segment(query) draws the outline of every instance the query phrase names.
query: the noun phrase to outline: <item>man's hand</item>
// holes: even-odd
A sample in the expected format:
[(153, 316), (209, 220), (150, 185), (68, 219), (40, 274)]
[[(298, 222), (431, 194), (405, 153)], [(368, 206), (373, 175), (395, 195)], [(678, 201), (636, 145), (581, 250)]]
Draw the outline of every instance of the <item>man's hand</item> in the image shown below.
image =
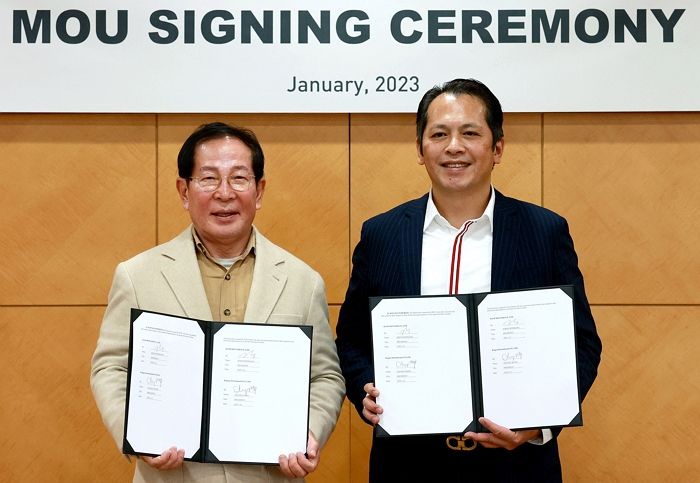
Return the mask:
[(292, 478), (301, 478), (305, 477), (316, 469), (320, 460), (320, 450), (318, 442), (310, 430), (307, 447), (306, 455), (300, 452), (292, 453), (288, 455), (280, 455), (279, 459), (280, 469), (285, 476)]
[(362, 412), (363, 416), (375, 426), (379, 423), (380, 418), (379, 415), (383, 412), (383, 408), (376, 403), (376, 399), (380, 394), (378, 389), (371, 382), (364, 385), (363, 389), (366, 391), (366, 395), (362, 402), (363, 406), (363, 410)]
[(465, 437), (470, 438), (476, 442), (487, 448), (503, 448), (512, 450), (529, 441), (535, 439), (542, 437), (541, 430), (537, 429), (517, 431), (512, 431), (491, 421), (487, 418), (481, 417), (478, 421), (492, 433), (480, 433), (468, 432), (464, 434)]
[(171, 447), (159, 456), (155, 457), (141, 456), (142, 460), (152, 467), (161, 470), (168, 470), (178, 468), (183, 464), (184, 458), (184, 449), (178, 449), (175, 447)]

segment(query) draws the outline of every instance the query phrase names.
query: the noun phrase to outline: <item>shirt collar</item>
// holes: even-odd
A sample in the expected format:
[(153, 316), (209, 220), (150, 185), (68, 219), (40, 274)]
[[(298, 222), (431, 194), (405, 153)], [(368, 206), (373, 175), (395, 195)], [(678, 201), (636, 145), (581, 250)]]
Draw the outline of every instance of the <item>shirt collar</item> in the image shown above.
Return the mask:
[[(435, 204), (434, 203), (431, 190), (428, 198), (423, 228), (424, 233), (428, 231), (435, 225), (454, 229), (444, 217), (439, 212)], [(484, 218), (489, 224), (491, 234), (493, 231), (493, 217), (495, 202), (495, 189), (491, 184), (490, 191), (490, 198), (483, 214), (474, 221), (478, 221)]]
[[(210, 255), (205, 245), (201, 241), (193, 225), (192, 224), (191, 231), (192, 235), (195, 246), (197, 250), (210, 260), (218, 263), (216, 259)], [(236, 257), (236, 260), (244, 259), (252, 253), (254, 256), (255, 252), (255, 229), (253, 229), (250, 236), (246, 247), (243, 252), (240, 256)]]

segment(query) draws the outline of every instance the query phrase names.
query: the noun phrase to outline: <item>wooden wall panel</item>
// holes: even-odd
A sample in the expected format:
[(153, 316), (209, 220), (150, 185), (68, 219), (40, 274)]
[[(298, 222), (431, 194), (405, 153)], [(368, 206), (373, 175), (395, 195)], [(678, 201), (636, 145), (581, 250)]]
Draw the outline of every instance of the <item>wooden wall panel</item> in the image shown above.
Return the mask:
[(115, 443), (104, 427), (92, 397), (89, 380), (91, 356), (94, 350), (103, 311), (103, 307), (26, 307), (20, 308), (0, 307), (0, 379), (3, 385), (0, 400), (0, 481), (17, 483), (31, 483), (49, 481), (72, 483), (131, 481), (133, 469), (119, 451)]
[(351, 416), (350, 419), (350, 435), (351, 433), (350, 456), (351, 465), (350, 474), (350, 483), (365, 483), (368, 481), (369, 469), (369, 458), (372, 441), (372, 428), (360, 418), (355, 407), (349, 404)]
[(155, 141), (154, 116), (128, 115), (0, 115), (0, 149), (3, 154), (0, 166), (0, 225), (4, 228), (0, 246), (4, 259), (0, 273), (0, 304), (104, 304), (116, 263), (153, 245), (155, 238)]
[(700, 191), (696, 188), (700, 169), (700, 113), (620, 113), (614, 114), (546, 114), (544, 118), (544, 205), (568, 217), (587, 282), (591, 302), (602, 304), (617, 303), (638, 304), (699, 303), (700, 241)]
[(351, 119), (351, 154), (350, 177), (351, 209), (351, 244), (353, 248), (359, 239), (359, 234), (362, 222), (372, 216), (390, 209), (400, 203), (420, 196), (429, 190), (430, 183), (424, 168), (418, 164), (415, 143), (415, 116), (408, 114), (386, 114), (379, 116), (372, 114), (352, 114)]
[[(418, 164), (415, 140), (415, 115), (403, 114), (390, 115), (354, 114), (351, 118), (351, 245), (353, 249), (359, 239), (361, 224), (370, 217), (385, 211), (405, 201), (419, 197), (430, 190), (430, 182), (424, 167)], [(541, 142), (541, 129), (540, 114), (507, 114), (504, 125), (506, 145), (503, 161), (494, 169), (494, 186), (506, 194), (540, 204)]]
[(190, 220), (180, 203), (175, 190), (176, 165), (177, 153), (186, 138), (199, 124), (219, 120), (248, 127), (256, 133), (265, 152), (267, 185), (262, 207), (256, 218), (256, 224), (267, 237), (298, 256), (321, 273), (326, 283), (329, 302), (341, 303), (347, 286), (349, 266), (346, 254), (348, 243), (348, 151), (347, 115), (242, 115), (236, 116), (166, 115), (159, 117), (158, 137), (159, 141), (159, 198), (158, 205), (159, 227), (159, 241), (163, 242), (181, 231)]
[[(319, 466), (311, 475), (307, 480), (310, 483), (350, 483), (350, 411), (351, 409), (346, 398), (335, 429), (326, 445), (322, 450), (321, 459)], [(339, 305), (333, 305), (329, 307), (329, 320), (335, 336), (335, 328), (339, 310)]]
[(542, 147), (541, 143), (542, 133), (540, 114), (507, 113), (504, 118), (505, 148), (501, 163), (495, 167), (493, 174), (493, 183), (496, 189), (509, 196), (541, 205), (541, 169)]
[[(346, 289), (351, 253), (365, 219), (428, 190), (428, 176), (416, 162), (413, 115), (372, 114), (334, 115), (87, 115), (1, 114), (0, 119), (0, 225), (4, 229), (0, 247), (5, 258), (0, 271), (0, 374), (7, 390), (0, 393), (0, 480), (17, 482), (50, 481), (130, 481), (133, 471), (103, 427), (89, 388), (89, 367), (104, 307), (71, 305), (104, 305), (115, 264), (175, 235), (190, 221), (175, 193), (176, 154), (187, 135), (200, 123), (221, 118), (256, 130), (267, 156), (268, 190), (256, 224), (272, 239), (320, 270), (327, 283), (333, 327)], [(691, 481), (700, 469), (694, 446), (700, 403), (699, 356), (693, 344), (699, 338), (700, 226), (697, 222), (700, 195), (693, 184), (700, 171), (700, 113), (615, 114), (506, 114), (506, 151), (494, 174), (494, 185), (504, 193), (550, 207), (568, 218), (605, 349), (599, 377), (584, 405), (585, 427), (565, 430), (560, 439), (565, 481)], [(366, 482), (371, 431), (347, 402), (312, 482)]]
[(346, 398), (337, 425), (330, 439), (326, 445), (322, 450), (320, 463), (318, 467), (306, 480), (310, 483), (349, 483), (351, 471), (350, 450), (350, 411), (351, 409)]
[(350, 483), (350, 477), (350, 409), (347, 399), (346, 399), (337, 424), (330, 439), (326, 445), (321, 451), (321, 461), (318, 467), (306, 480), (310, 483)]
[(666, 482), (695, 481), (700, 473), (700, 454), (697, 447), (700, 413), (700, 355), (696, 344), (700, 337), (700, 307), (635, 307), (594, 307), (594, 314), (603, 343), (603, 356), (598, 378), (584, 404), (584, 427), (564, 430), (560, 438), (561, 452), (565, 481), (576, 482), (604, 481), (615, 482)]

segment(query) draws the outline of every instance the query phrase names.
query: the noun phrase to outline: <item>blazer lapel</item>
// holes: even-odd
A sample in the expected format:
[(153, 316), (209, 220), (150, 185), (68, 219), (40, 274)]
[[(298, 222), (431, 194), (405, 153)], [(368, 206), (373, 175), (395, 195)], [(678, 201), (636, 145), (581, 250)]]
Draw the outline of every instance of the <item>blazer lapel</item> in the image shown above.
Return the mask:
[(287, 280), (287, 269), (285, 259), (282, 252), (277, 249), (274, 245), (255, 229), (256, 239), (255, 243), (256, 257), (252, 283), (244, 318), (245, 322), (267, 322), (282, 292)]
[(211, 310), (208, 303), (196, 257), (195, 250), (190, 227), (189, 227), (169, 243), (163, 246), (161, 272), (178, 301), (186, 317), (202, 320), (212, 320)]
[(517, 255), (516, 251), (520, 230), (520, 219), (517, 215), (517, 208), (508, 197), (503, 196), (500, 192), (496, 191), (496, 198), (494, 208), (494, 225), (492, 259), (491, 291), (508, 290), (507, 281), (512, 278), (512, 273)]
[(420, 294), (421, 286), (421, 271), (423, 228), (428, 197), (427, 194), (422, 197), (408, 204), (404, 214), (405, 218), (402, 221), (400, 230), (398, 243), (401, 248), (400, 252), (401, 256), (399, 263), (405, 286), (406, 295), (413, 295)]

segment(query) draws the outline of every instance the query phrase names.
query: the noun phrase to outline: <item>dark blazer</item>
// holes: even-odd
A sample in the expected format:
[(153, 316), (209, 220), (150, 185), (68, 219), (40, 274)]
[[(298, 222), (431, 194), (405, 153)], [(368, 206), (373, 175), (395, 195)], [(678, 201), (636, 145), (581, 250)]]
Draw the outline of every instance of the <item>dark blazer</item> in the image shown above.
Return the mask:
[[(354, 251), (351, 279), (339, 317), (336, 342), (348, 397), (361, 415), (364, 384), (374, 381), (371, 347), (369, 296), (420, 295), (422, 236), (428, 194), (370, 219), (363, 224), (360, 240)], [(550, 210), (495, 193), (491, 287), (495, 291), (569, 284), (574, 286), (576, 337), (581, 400), (586, 395), (596, 377), (601, 351), (601, 344), (585, 293), (583, 279), (566, 220)], [(525, 444), (512, 451), (479, 447), (473, 451), (451, 451), (445, 446), (445, 436), (415, 436), (395, 438), (374, 438), (370, 460), (370, 481), (384, 481), (404, 477), (405, 481), (562, 481), (556, 438), (559, 431), (554, 430), (555, 439), (542, 446)], [(431, 407), (425, 411), (440, 411), (439, 407)]]

